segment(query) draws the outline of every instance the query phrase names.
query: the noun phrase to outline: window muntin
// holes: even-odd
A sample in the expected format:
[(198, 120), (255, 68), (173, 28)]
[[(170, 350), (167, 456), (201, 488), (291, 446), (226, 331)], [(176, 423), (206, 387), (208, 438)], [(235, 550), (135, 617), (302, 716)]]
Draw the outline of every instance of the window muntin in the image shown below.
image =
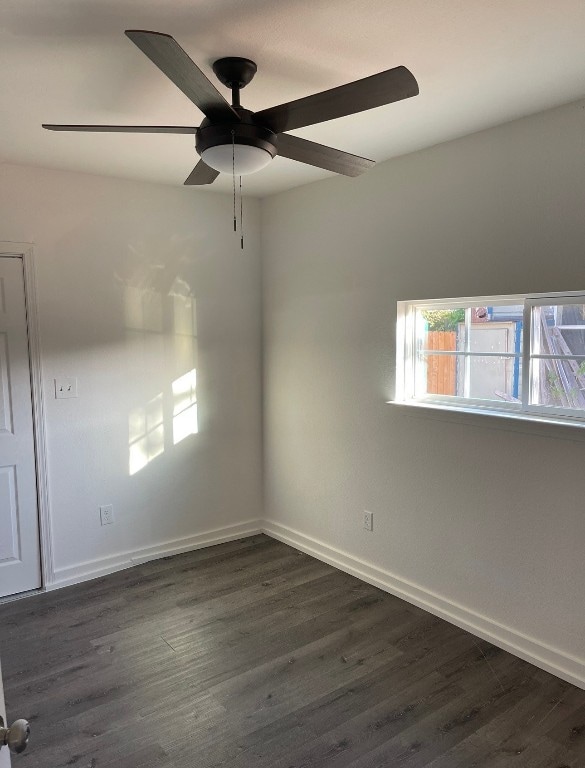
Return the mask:
[(585, 294), (572, 293), (535, 296), (484, 297), (420, 302), (399, 302), (398, 326), (397, 399), (404, 402), (433, 403), (449, 406), (539, 414), (543, 417), (560, 416), (585, 421)]

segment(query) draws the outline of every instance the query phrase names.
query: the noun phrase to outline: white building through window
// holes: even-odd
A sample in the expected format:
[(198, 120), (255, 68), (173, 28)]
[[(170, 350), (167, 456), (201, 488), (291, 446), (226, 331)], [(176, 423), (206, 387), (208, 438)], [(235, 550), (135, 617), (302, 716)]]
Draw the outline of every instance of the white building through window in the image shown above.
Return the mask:
[(523, 295), (398, 302), (397, 341), (397, 402), (467, 410), (502, 412), (585, 425), (585, 293)]

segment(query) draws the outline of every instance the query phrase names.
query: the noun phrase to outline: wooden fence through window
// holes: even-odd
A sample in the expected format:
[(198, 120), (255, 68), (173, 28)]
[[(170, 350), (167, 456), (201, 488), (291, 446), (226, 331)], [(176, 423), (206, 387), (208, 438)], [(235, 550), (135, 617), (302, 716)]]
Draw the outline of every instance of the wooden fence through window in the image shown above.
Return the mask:
[[(433, 394), (456, 395), (456, 378), (457, 374), (456, 363), (456, 356), (446, 355), (434, 355), (427, 353), (427, 393)], [(428, 331), (427, 336), (427, 350), (433, 350), (456, 351), (456, 331)]]

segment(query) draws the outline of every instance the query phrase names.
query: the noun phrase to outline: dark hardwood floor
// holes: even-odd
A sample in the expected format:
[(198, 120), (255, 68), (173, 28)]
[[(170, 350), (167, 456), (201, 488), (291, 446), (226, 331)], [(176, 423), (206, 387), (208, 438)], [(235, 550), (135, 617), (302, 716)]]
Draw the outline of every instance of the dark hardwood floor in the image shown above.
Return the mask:
[(13, 768), (315, 768), (581, 768), (585, 765), (585, 692), (576, 688), (443, 621), (267, 537), (259, 536), (150, 563), (87, 583), (0, 606), (0, 645), (9, 718), (28, 717), (33, 733), (28, 752), (13, 758)]

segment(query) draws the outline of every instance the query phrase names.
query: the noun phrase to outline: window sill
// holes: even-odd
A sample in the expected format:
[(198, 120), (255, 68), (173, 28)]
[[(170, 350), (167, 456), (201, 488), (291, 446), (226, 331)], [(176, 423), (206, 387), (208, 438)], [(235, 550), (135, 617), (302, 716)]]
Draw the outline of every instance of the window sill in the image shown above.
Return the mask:
[(536, 414), (522, 413), (515, 411), (503, 411), (491, 409), (468, 408), (459, 405), (455, 406), (429, 402), (405, 401), (392, 400), (386, 403), (418, 417), (430, 418), (464, 424), (542, 436), (552, 438), (585, 442), (585, 422), (573, 420), (556, 416), (550, 417), (544, 417)]

